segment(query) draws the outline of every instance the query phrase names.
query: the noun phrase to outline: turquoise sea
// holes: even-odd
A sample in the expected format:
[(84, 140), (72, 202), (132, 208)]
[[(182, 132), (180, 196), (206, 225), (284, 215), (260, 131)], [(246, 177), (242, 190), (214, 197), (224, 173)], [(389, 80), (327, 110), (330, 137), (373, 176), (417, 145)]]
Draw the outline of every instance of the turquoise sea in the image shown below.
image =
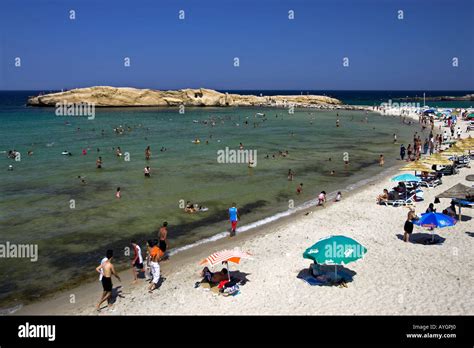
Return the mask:
[[(291, 202), (296, 206), (315, 198), (320, 191), (334, 192), (381, 172), (378, 162), (379, 155), (384, 154), (387, 167), (397, 162), (399, 144), (393, 144), (393, 133), (398, 134), (399, 143), (408, 143), (412, 138), (415, 129), (401, 123), (399, 118), (381, 116), (374, 113), (347, 111), (322, 111), (298, 109), (291, 115), (284, 109), (244, 108), (186, 108), (184, 114), (173, 108), (119, 108), (97, 109), (93, 121), (84, 117), (56, 116), (53, 108), (29, 108), (24, 105), (28, 92), (0, 92), (0, 118), (1, 122), (0, 155), (0, 243), (38, 244), (39, 256), (37, 263), (24, 259), (1, 259), (0, 301), (4, 305), (30, 301), (50, 292), (96, 276), (94, 269), (108, 248), (114, 248), (117, 262), (124, 264), (129, 259), (123, 252), (132, 238), (144, 244), (146, 240), (157, 236), (154, 232), (164, 220), (169, 222), (170, 248), (175, 249), (228, 230), (227, 209), (235, 201), (242, 216), (241, 227), (289, 209)], [(226, 148), (238, 150), (241, 142), (245, 149), (257, 150), (257, 166), (250, 170), (246, 164), (218, 163), (217, 152)], [(208, 211), (195, 214), (185, 214), (180, 204), (187, 200), (208, 207)], [(15, 149), (21, 153), (21, 161), (8, 159), (5, 152)], [(114, 148), (119, 147), (131, 157), (129, 161), (116, 156)], [(152, 168), (152, 178), (145, 178), (142, 171), (147, 164)], [(150, 162), (145, 160), (144, 151), (149, 144), (152, 154)], [(103, 160), (103, 169), (96, 169), (95, 161), (99, 155)], [(288, 169), (295, 171), (295, 181), (287, 181)], [(304, 183), (302, 195), (295, 194), (298, 183)], [(344, 152), (349, 156), (350, 164), (347, 168), (343, 161)], [(115, 198), (116, 187), (121, 187), (122, 199)], [(118, 127), (125, 129), (121, 135), (113, 131)], [(288, 151), (288, 157), (279, 156), (279, 151)], [(60, 155), (65, 150), (71, 152), (72, 156)], [(193, 144), (194, 138), (200, 138), (201, 144)], [(337, 117), (342, 127), (335, 127)], [(82, 183), (78, 176), (84, 177), (86, 184)]]

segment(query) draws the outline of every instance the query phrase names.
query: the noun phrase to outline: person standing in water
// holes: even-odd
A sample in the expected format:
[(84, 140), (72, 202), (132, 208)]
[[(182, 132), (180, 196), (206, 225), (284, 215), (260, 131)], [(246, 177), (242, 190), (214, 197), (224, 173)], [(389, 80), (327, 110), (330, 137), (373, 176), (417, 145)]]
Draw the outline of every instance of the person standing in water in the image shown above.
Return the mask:
[(303, 183), (300, 183), (297, 188), (296, 191), (296, 192), (298, 195), (302, 193), (303, 187)]
[(384, 157), (382, 153), (379, 158), (379, 166), (383, 167), (384, 165)]
[(340, 121), (338, 118), (336, 121), (336, 127), (340, 127)]
[(151, 156), (151, 150), (150, 146), (147, 146), (146, 150), (145, 151), (145, 158), (146, 160), (150, 160)]
[(121, 197), (121, 191), (120, 187), (117, 187), (116, 193), (115, 195), (117, 199), (120, 199)]
[(397, 142), (397, 135), (395, 134), (393, 134), (393, 143), (396, 144)]
[(103, 161), (102, 163), (102, 159), (103, 158), (99, 157), (98, 158), (96, 161), (96, 165), (97, 169), (101, 169), (102, 167)]
[(294, 176), (294, 172), (290, 169), (289, 168), (288, 175), (288, 179), (289, 181), (293, 181)]
[(146, 166), (144, 169), (144, 176), (150, 178), (151, 176), (151, 170), (149, 166)]
[(97, 311), (100, 311), (100, 307), (104, 301), (108, 301), (109, 308), (112, 305), (110, 301), (112, 296), (112, 290), (113, 286), (112, 281), (112, 276), (113, 274), (120, 282), (121, 280), (115, 270), (113, 263), (112, 265), (113, 251), (108, 249), (106, 255), (107, 260), (100, 264), (96, 269), (97, 272), (102, 275), (101, 281), (103, 288), (103, 293), (101, 298), (99, 302), (96, 306)]
[(400, 151), (400, 157), (402, 161), (404, 160), (406, 152), (406, 149), (403, 144), (401, 144)]
[(232, 203), (232, 207), (228, 209), (231, 226), (231, 231), (230, 235), (231, 237), (235, 236), (237, 225), (238, 221), (240, 217), (238, 211), (238, 210), (236, 207), (236, 203)]

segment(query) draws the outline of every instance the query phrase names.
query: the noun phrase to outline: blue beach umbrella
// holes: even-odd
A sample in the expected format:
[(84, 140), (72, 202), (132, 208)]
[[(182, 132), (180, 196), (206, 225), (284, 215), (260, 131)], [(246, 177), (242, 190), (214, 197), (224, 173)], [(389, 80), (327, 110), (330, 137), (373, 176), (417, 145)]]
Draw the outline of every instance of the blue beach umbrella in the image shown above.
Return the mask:
[(425, 213), (421, 215), (421, 218), (413, 222), (415, 224), (419, 226), (428, 227), (432, 227), (441, 228), (453, 226), (456, 224), (456, 220), (450, 216), (440, 213)]
[(405, 174), (398, 175), (392, 178), (391, 181), (400, 182), (421, 182), (421, 178), (412, 174), (407, 173)]

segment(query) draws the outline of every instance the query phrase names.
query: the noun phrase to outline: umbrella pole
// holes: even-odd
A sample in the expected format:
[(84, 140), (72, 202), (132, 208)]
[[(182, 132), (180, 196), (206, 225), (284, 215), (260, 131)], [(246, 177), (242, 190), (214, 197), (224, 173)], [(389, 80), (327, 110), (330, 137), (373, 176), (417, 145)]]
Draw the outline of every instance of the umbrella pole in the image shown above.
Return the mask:
[(228, 277), (229, 283), (230, 281), (230, 273), (229, 264), (227, 261), (227, 265)]

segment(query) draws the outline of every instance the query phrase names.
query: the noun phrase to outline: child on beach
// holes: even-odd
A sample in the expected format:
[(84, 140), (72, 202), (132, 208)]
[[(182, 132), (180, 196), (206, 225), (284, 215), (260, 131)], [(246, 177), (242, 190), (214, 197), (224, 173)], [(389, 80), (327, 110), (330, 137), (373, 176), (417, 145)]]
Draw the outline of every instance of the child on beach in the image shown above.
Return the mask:
[(327, 192), (323, 191), (319, 194), (318, 199), (318, 205), (323, 205), (324, 207), (324, 203), (326, 202), (326, 193)]
[(338, 192), (337, 193), (337, 194), (335, 198), (335, 202), (337, 202), (341, 201), (342, 195), (340, 191)]
[(121, 191), (120, 187), (117, 187), (116, 193), (115, 195), (117, 199), (120, 199), (121, 197)]
[(302, 191), (303, 187), (303, 183), (300, 183), (296, 190), (296, 193), (299, 195)]
[(237, 224), (240, 217), (238, 211), (238, 210), (236, 207), (236, 203), (232, 203), (232, 207), (228, 209), (231, 226), (231, 230), (230, 237), (235, 236)]
[(132, 261), (132, 271), (134, 278), (133, 284), (134, 283), (136, 283), (138, 279), (138, 273), (144, 272), (143, 261), (143, 257), (141, 253), (141, 249), (139, 245), (135, 242), (137, 241), (132, 240), (131, 243), (134, 253), (134, 257)]

